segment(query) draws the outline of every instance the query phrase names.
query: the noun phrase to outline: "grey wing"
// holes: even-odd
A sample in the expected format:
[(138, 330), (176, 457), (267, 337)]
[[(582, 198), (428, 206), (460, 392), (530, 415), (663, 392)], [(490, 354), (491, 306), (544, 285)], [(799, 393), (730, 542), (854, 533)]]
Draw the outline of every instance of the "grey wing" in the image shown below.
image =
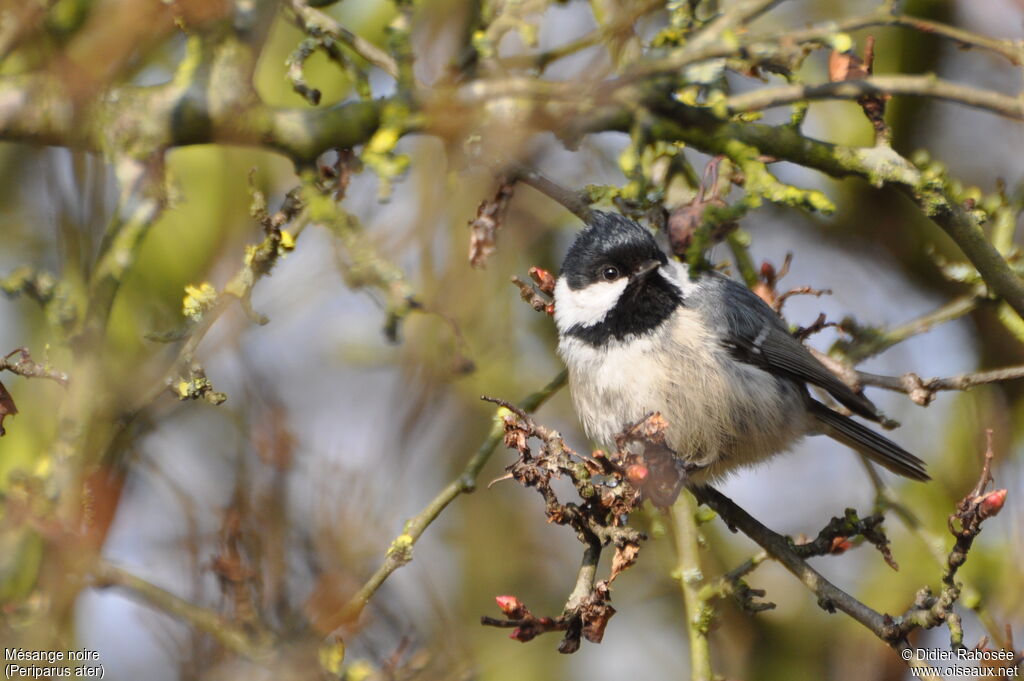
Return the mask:
[(760, 367), (772, 373), (819, 386), (828, 392), (839, 402), (861, 416), (876, 421), (881, 420), (877, 410), (870, 400), (855, 392), (818, 361), (803, 344), (793, 337), (775, 312), (760, 298), (744, 286), (721, 275), (713, 275), (713, 286), (719, 292), (714, 300), (705, 294), (700, 302), (708, 317), (722, 335), (724, 343), (737, 359)]

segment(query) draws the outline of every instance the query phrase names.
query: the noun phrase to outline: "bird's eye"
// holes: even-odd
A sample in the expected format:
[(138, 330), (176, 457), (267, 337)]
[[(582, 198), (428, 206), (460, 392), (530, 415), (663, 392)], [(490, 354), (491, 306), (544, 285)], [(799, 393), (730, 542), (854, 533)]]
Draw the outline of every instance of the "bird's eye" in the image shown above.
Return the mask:
[(601, 271), (601, 276), (607, 281), (613, 281), (619, 278), (620, 274), (619, 270), (613, 266), (605, 266)]

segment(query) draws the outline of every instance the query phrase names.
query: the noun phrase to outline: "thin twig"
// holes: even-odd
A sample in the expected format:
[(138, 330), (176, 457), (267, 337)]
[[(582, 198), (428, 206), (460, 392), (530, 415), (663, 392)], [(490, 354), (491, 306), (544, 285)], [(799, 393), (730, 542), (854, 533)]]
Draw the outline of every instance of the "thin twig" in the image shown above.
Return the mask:
[(289, 0), (289, 6), (294, 13), (300, 27), (312, 36), (326, 35), (343, 44), (368, 62), (378, 67), (393, 78), (398, 78), (399, 70), (397, 62), (387, 53), (372, 43), (342, 26), (327, 14), (315, 8), (310, 7), (304, 0)]
[(714, 510), (730, 528), (738, 529), (757, 543), (815, 594), (821, 607), (830, 612), (841, 610), (887, 642), (891, 642), (894, 634), (893, 626), (886, 616), (872, 609), (834, 585), (806, 563), (797, 553), (789, 539), (769, 529), (727, 497), (711, 487), (703, 487), (693, 490), (697, 499)]
[[(956, 540), (946, 559), (942, 580), (943, 586), (937, 597), (926, 587), (919, 591), (911, 608), (899, 617), (879, 613), (829, 582), (805, 562), (791, 540), (772, 531), (715, 489), (708, 487), (695, 488), (693, 492), (697, 499), (714, 510), (731, 529), (741, 531), (753, 540), (817, 595), (819, 606), (830, 612), (840, 609), (870, 630), (879, 638), (898, 650), (910, 648), (906, 637), (916, 628), (931, 628), (946, 623), (954, 647), (962, 646), (963, 633), (959, 618), (951, 609), (960, 596), (961, 587), (955, 580), (957, 571), (963, 564), (984, 520), (999, 513), (1007, 496), (1006, 489), (984, 492), (992, 480), (991, 474), (992, 448), (990, 430), (984, 465), (977, 484), (959, 503), (956, 511), (949, 519), (949, 529)], [(875, 529), (870, 526), (865, 537), (877, 545), (877, 541), (869, 536)], [(829, 534), (827, 527), (821, 536), (825, 544)]]
[(691, 495), (683, 492), (671, 509), (672, 524), (675, 536), (678, 578), (685, 606), (690, 658), (690, 675), (692, 681), (710, 681), (714, 676), (711, 664), (711, 653), (707, 635), (710, 617), (706, 603), (702, 596), (701, 584), (704, 579), (700, 561), (700, 545), (696, 515), (696, 506)]
[(680, 54), (684, 57), (691, 54), (697, 54), (709, 46), (720, 44), (720, 39), (725, 32), (734, 31), (771, 9), (784, 0), (742, 0), (735, 3), (723, 12), (688, 42)]
[[(345, 606), (337, 617), (341, 623), (348, 622), (357, 618), (371, 598), (392, 573), (412, 560), (412, 548), (423, 533), (448, 505), (462, 494), (473, 492), (480, 472), (497, 446), (504, 440), (504, 424), (496, 418), (490, 433), (460, 474), (443, 489), (422, 511), (407, 522), (401, 534), (393, 540), (381, 565)], [(563, 371), (539, 391), (532, 394), (520, 403), (523, 412), (535, 411), (564, 386), (567, 380), (567, 372)]]
[(891, 347), (912, 337), (929, 331), (937, 325), (958, 319), (974, 311), (981, 302), (979, 294), (970, 294), (958, 297), (921, 316), (888, 329), (862, 328), (851, 319), (843, 320), (841, 325), (846, 332), (853, 336), (852, 340), (840, 340), (834, 344), (832, 351), (840, 353), (847, 361), (855, 364), (878, 354)]
[(586, 35), (557, 47), (534, 54), (528, 54), (512, 55), (498, 59), (500, 66), (507, 69), (535, 68), (542, 71), (550, 64), (556, 61), (598, 44), (602, 39), (605, 29), (595, 29)]
[(591, 214), (590, 202), (583, 193), (569, 189), (546, 177), (537, 171), (523, 164), (515, 162), (506, 162), (504, 166), (508, 178), (529, 185), (557, 202), (585, 222), (589, 221)]
[(263, 664), (272, 656), (274, 648), (272, 641), (251, 635), (247, 630), (227, 620), (217, 612), (191, 603), (170, 592), (115, 565), (102, 560), (93, 568), (91, 575), (95, 588), (121, 587), (160, 612), (179, 618), (198, 630), (210, 635), (226, 648), (252, 661)]
[(957, 103), (992, 112), (1011, 119), (1024, 120), (1024, 98), (1010, 96), (941, 79), (934, 76), (896, 75), (887, 75), (813, 85), (807, 84), (794, 84), (761, 89), (728, 97), (725, 101), (726, 106), (732, 114), (762, 110), (810, 100), (855, 99), (873, 95), (903, 95), (928, 97)]
[(923, 379), (915, 373), (909, 372), (899, 376), (887, 376), (857, 371), (856, 376), (859, 383), (863, 385), (869, 385), (907, 394), (915, 403), (926, 406), (934, 400), (936, 391), (966, 391), (975, 386), (1007, 381), (1024, 379), (1024, 365), (1019, 365), (986, 371), (960, 374), (952, 377)]
[(752, 572), (770, 556), (766, 551), (761, 550), (733, 569), (720, 576), (717, 580), (702, 587), (699, 596), (706, 604), (715, 599), (730, 596), (734, 597), (741, 608), (746, 612), (753, 613), (774, 609), (777, 604), (766, 601), (755, 601), (754, 598), (762, 598), (767, 594), (763, 589), (751, 589), (742, 578)]
[[(953, 40), (959, 44), (986, 50), (1002, 56), (1015, 65), (1024, 64), (1024, 41), (992, 38), (949, 25), (905, 15), (893, 14), (882, 11), (819, 24), (786, 32), (786, 42), (791, 45), (824, 45), (838, 34), (876, 26), (898, 26)], [(742, 37), (736, 43), (726, 44), (722, 41), (706, 43), (662, 58), (639, 62), (630, 69), (627, 80), (634, 81), (639, 78), (674, 73), (689, 65), (709, 60), (740, 56), (766, 58), (779, 53), (783, 48), (775, 34), (756, 34)]]
[[(40, 364), (34, 361), (26, 348), (17, 348), (0, 359), (0, 371), (7, 371), (28, 378), (42, 378), (52, 380), (65, 387), (68, 385), (70, 379), (67, 373), (52, 368), (48, 363)], [(13, 355), (18, 355), (17, 359), (12, 361)]]
[[(1018, 40), (993, 38), (962, 29), (958, 27), (913, 16), (880, 12), (876, 13), (844, 19), (831, 23), (834, 32), (848, 32), (876, 26), (893, 26), (911, 29), (926, 34), (939, 36), (953, 41), (962, 47), (971, 47), (985, 50), (1004, 57), (1013, 64), (1019, 66), (1024, 62), (1024, 41)], [(807, 41), (807, 35), (822, 35), (823, 27), (811, 27), (807, 29), (794, 31), (789, 37), (798, 42)]]

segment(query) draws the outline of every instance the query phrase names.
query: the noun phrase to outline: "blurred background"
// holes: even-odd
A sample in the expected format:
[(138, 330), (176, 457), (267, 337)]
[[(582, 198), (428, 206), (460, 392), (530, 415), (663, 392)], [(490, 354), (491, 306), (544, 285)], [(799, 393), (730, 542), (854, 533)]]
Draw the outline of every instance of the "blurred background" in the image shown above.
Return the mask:
[[(141, 403), (165, 379), (180, 345), (150, 339), (182, 328), (184, 287), (208, 282), (223, 291), (263, 232), (249, 210), (254, 184), (275, 211), (297, 180), (295, 165), (275, 151), (216, 144), (175, 147), (166, 152), (167, 206), (146, 234), (117, 292), (92, 369), (75, 366), (57, 305), (41, 306), (28, 295), (0, 297), (0, 355), (23, 346), (89, 389), (0, 373), (18, 408), (0, 444), (0, 636), (5, 647), (96, 649), (109, 679), (310, 678), (322, 673), (315, 650), (338, 625), (336, 614), (375, 570), (405, 523), (457, 476), (492, 429), (493, 410), (481, 393), (516, 401), (547, 384), (560, 370), (552, 321), (523, 303), (508, 279), (538, 265), (555, 272), (580, 222), (557, 203), (526, 185), (516, 186), (491, 259), (479, 270), (468, 263), (469, 223), (497, 187), (492, 170), (429, 134), (407, 134), (395, 147), (410, 163), (382, 202), (380, 180), (369, 168), (353, 176), (342, 205), (381, 256), (399, 268), (423, 309), (402, 316), (393, 341), (386, 334), (392, 302), (375, 287), (352, 287), (352, 254), (337, 233), (313, 221), (252, 291), (251, 306), (270, 323), (255, 325), (238, 304), (226, 306), (194, 353), (224, 403), (176, 400), (171, 389)], [(685, 616), (674, 569), (677, 559), (666, 515), (647, 507), (633, 522), (650, 536), (637, 565), (614, 582), (614, 616), (601, 643), (563, 657), (552, 635), (522, 645), (478, 623), (499, 594), (515, 594), (539, 614), (558, 614), (574, 582), (581, 548), (569, 528), (546, 524), (539, 495), (507, 481), (487, 487), (515, 457), (500, 446), (482, 472), (478, 491), (457, 498), (415, 545), (412, 561), (380, 587), (358, 622), (343, 625), (346, 678), (549, 679), (689, 678)], [(900, 570), (893, 572), (870, 546), (811, 561), (815, 568), (878, 611), (902, 613), (922, 586), (937, 587), (942, 568), (933, 557), (952, 546), (945, 519), (977, 480), (988, 427), (995, 431), (995, 483), (1010, 490), (1006, 506), (985, 528), (960, 575), (967, 586), (960, 608), (968, 647), (984, 636), (1024, 635), (1024, 475), (1020, 428), (1024, 382), (942, 393), (925, 409), (901, 394), (868, 389), (868, 396), (903, 426), (890, 436), (927, 461), (934, 480), (925, 486), (880, 473), (897, 497), (920, 517), (918, 532), (891, 518), (885, 523)], [(828, 288), (832, 295), (794, 297), (784, 308), (789, 323), (807, 326), (821, 313), (887, 329), (917, 318), (970, 291), (945, 277), (936, 262), (963, 260), (955, 246), (902, 195), (784, 163), (772, 166), (782, 181), (823, 191), (838, 207), (830, 217), (767, 205), (742, 219), (755, 263), (794, 261), (781, 287)], [(83, 288), (122, 200), (114, 161), (71, 147), (0, 144), (0, 272), (9, 294), (19, 267), (66, 282), (69, 306), (84, 308)], [(714, 669), (726, 678), (902, 679), (908, 672), (892, 651), (847, 617), (823, 613), (810, 593), (778, 566), (768, 561), (747, 579), (779, 607), (752, 617), (723, 600), (711, 639)], [(151, 86), (170, 81), (187, 52), (185, 35), (130, 0), (44, 2), (14, 42), (2, 27), (4, 77), (72, 62), (112, 81)], [(732, 475), (721, 491), (782, 534), (811, 536), (848, 506), (870, 513), (876, 491), (857, 457), (834, 442), (811, 438), (772, 464)], [(900, 154), (924, 149), (965, 184), (1020, 197), (1024, 176), (1022, 124), (936, 100), (895, 98), (887, 116)], [(858, 368), (887, 375), (945, 376), (1024, 363), (1024, 345), (1000, 322), (997, 306), (981, 301), (974, 309), (867, 360)], [(876, 36), (876, 73), (925, 73), (1010, 93), (1020, 90), (1022, 71), (998, 57), (905, 29), (877, 28), (852, 34)], [(620, 159), (632, 143), (625, 133), (590, 134), (574, 149), (525, 128), (484, 130), (503, 139), (495, 144), (566, 187), (627, 184)], [(142, 603), (122, 588), (92, 589), (88, 570), (97, 556), (255, 633), (274, 631), (279, 659), (268, 668), (243, 658), (166, 610)], [(443, 78), (470, 2), (436, 0), (410, 11), (417, 77), (430, 84)], [(503, 57), (554, 48), (594, 32), (603, 2), (531, 3), (537, 46), (524, 45), (525, 30), (509, 31), (495, 47)], [(1017, 0), (907, 2), (902, 10), (994, 37), (1024, 39), (1024, 5)], [(285, 61), (304, 36), (284, 10), (270, 21), (253, 78), (258, 96), (271, 107), (313, 108), (288, 84)], [(871, 145), (873, 131), (855, 102), (813, 103), (804, 134), (837, 143)], [(384, 0), (346, 0), (322, 9), (352, 32), (385, 47), (399, 9)], [(769, 31), (871, 11), (872, 2), (786, 2), (755, 24)], [(707, 544), (700, 560), (711, 578), (756, 553), (754, 543), (714, 522), (701, 526)], [(322, 91), (321, 107), (358, 97), (356, 80), (318, 52), (306, 63), (305, 80)], [(598, 43), (552, 64), (545, 77), (573, 81), (611, 72), (607, 49)], [(79, 451), (68, 455), (62, 421), (73, 395), (102, 402)], [(538, 421), (559, 429), (578, 451), (589, 450), (564, 390), (538, 411)], [(365, 69), (373, 96), (392, 95), (396, 83), (378, 68)], [(801, 74), (807, 83), (827, 80), (827, 55), (808, 57)], [(668, 19), (655, 11), (636, 24), (640, 36), (655, 36)], [(915, 645), (944, 648), (949, 636), (941, 629), (920, 633)], [(828, 328), (809, 342), (825, 352), (841, 336)], [(734, 92), (762, 85), (751, 78), (729, 75)], [(665, 199), (670, 208), (693, 197), (685, 186)], [(80, 526), (61, 522), (69, 505), (80, 510)], [(687, 150), (687, 159), (700, 172), (709, 157)], [(729, 263), (729, 248), (717, 245), (709, 259)], [(4, 6), (5, 23), (22, 10)], [(782, 123), (788, 110), (765, 117)]]

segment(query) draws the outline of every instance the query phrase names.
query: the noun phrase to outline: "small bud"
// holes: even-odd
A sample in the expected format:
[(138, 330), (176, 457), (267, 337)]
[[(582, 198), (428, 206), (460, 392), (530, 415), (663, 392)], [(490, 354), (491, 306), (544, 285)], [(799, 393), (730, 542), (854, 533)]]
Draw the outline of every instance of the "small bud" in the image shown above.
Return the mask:
[(852, 544), (848, 538), (839, 536), (834, 538), (830, 549), (830, 553), (835, 554), (840, 554), (852, 548)]
[(528, 270), (529, 275), (539, 287), (541, 291), (549, 295), (553, 294), (556, 283), (555, 279), (551, 273), (544, 269), (534, 266)]
[(982, 518), (990, 517), (999, 513), (1003, 506), (1007, 495), (1007, 489), (1000, 489), (989, 493), (980, 498), (979, 505), (979, 511)]
[(649, 477), (649, 470), (646, 466), (639, 464), (633, 464), (626, 467), (626, 476), (629, 481), (635, 485), (640, 485)]
[(494, 597), (498, 606), (507, 617), (511, 619), (517, 619), (522, 617), (525, 612), (525, 606), (517, 597), (509, 595), (503, 595)]
[(529, 641), (536, 637), (537, 633), (536, 631), (529, 627), (525, 628), (517, 627), (512, 632), (508, 638), (519, 641), (524, 643)]
[(776, 277), (776, 271), (773, 265), (769, 261), (764, 261), (761, 266), (761, 274), (762, 278), (766, 281), (773, 281)]

